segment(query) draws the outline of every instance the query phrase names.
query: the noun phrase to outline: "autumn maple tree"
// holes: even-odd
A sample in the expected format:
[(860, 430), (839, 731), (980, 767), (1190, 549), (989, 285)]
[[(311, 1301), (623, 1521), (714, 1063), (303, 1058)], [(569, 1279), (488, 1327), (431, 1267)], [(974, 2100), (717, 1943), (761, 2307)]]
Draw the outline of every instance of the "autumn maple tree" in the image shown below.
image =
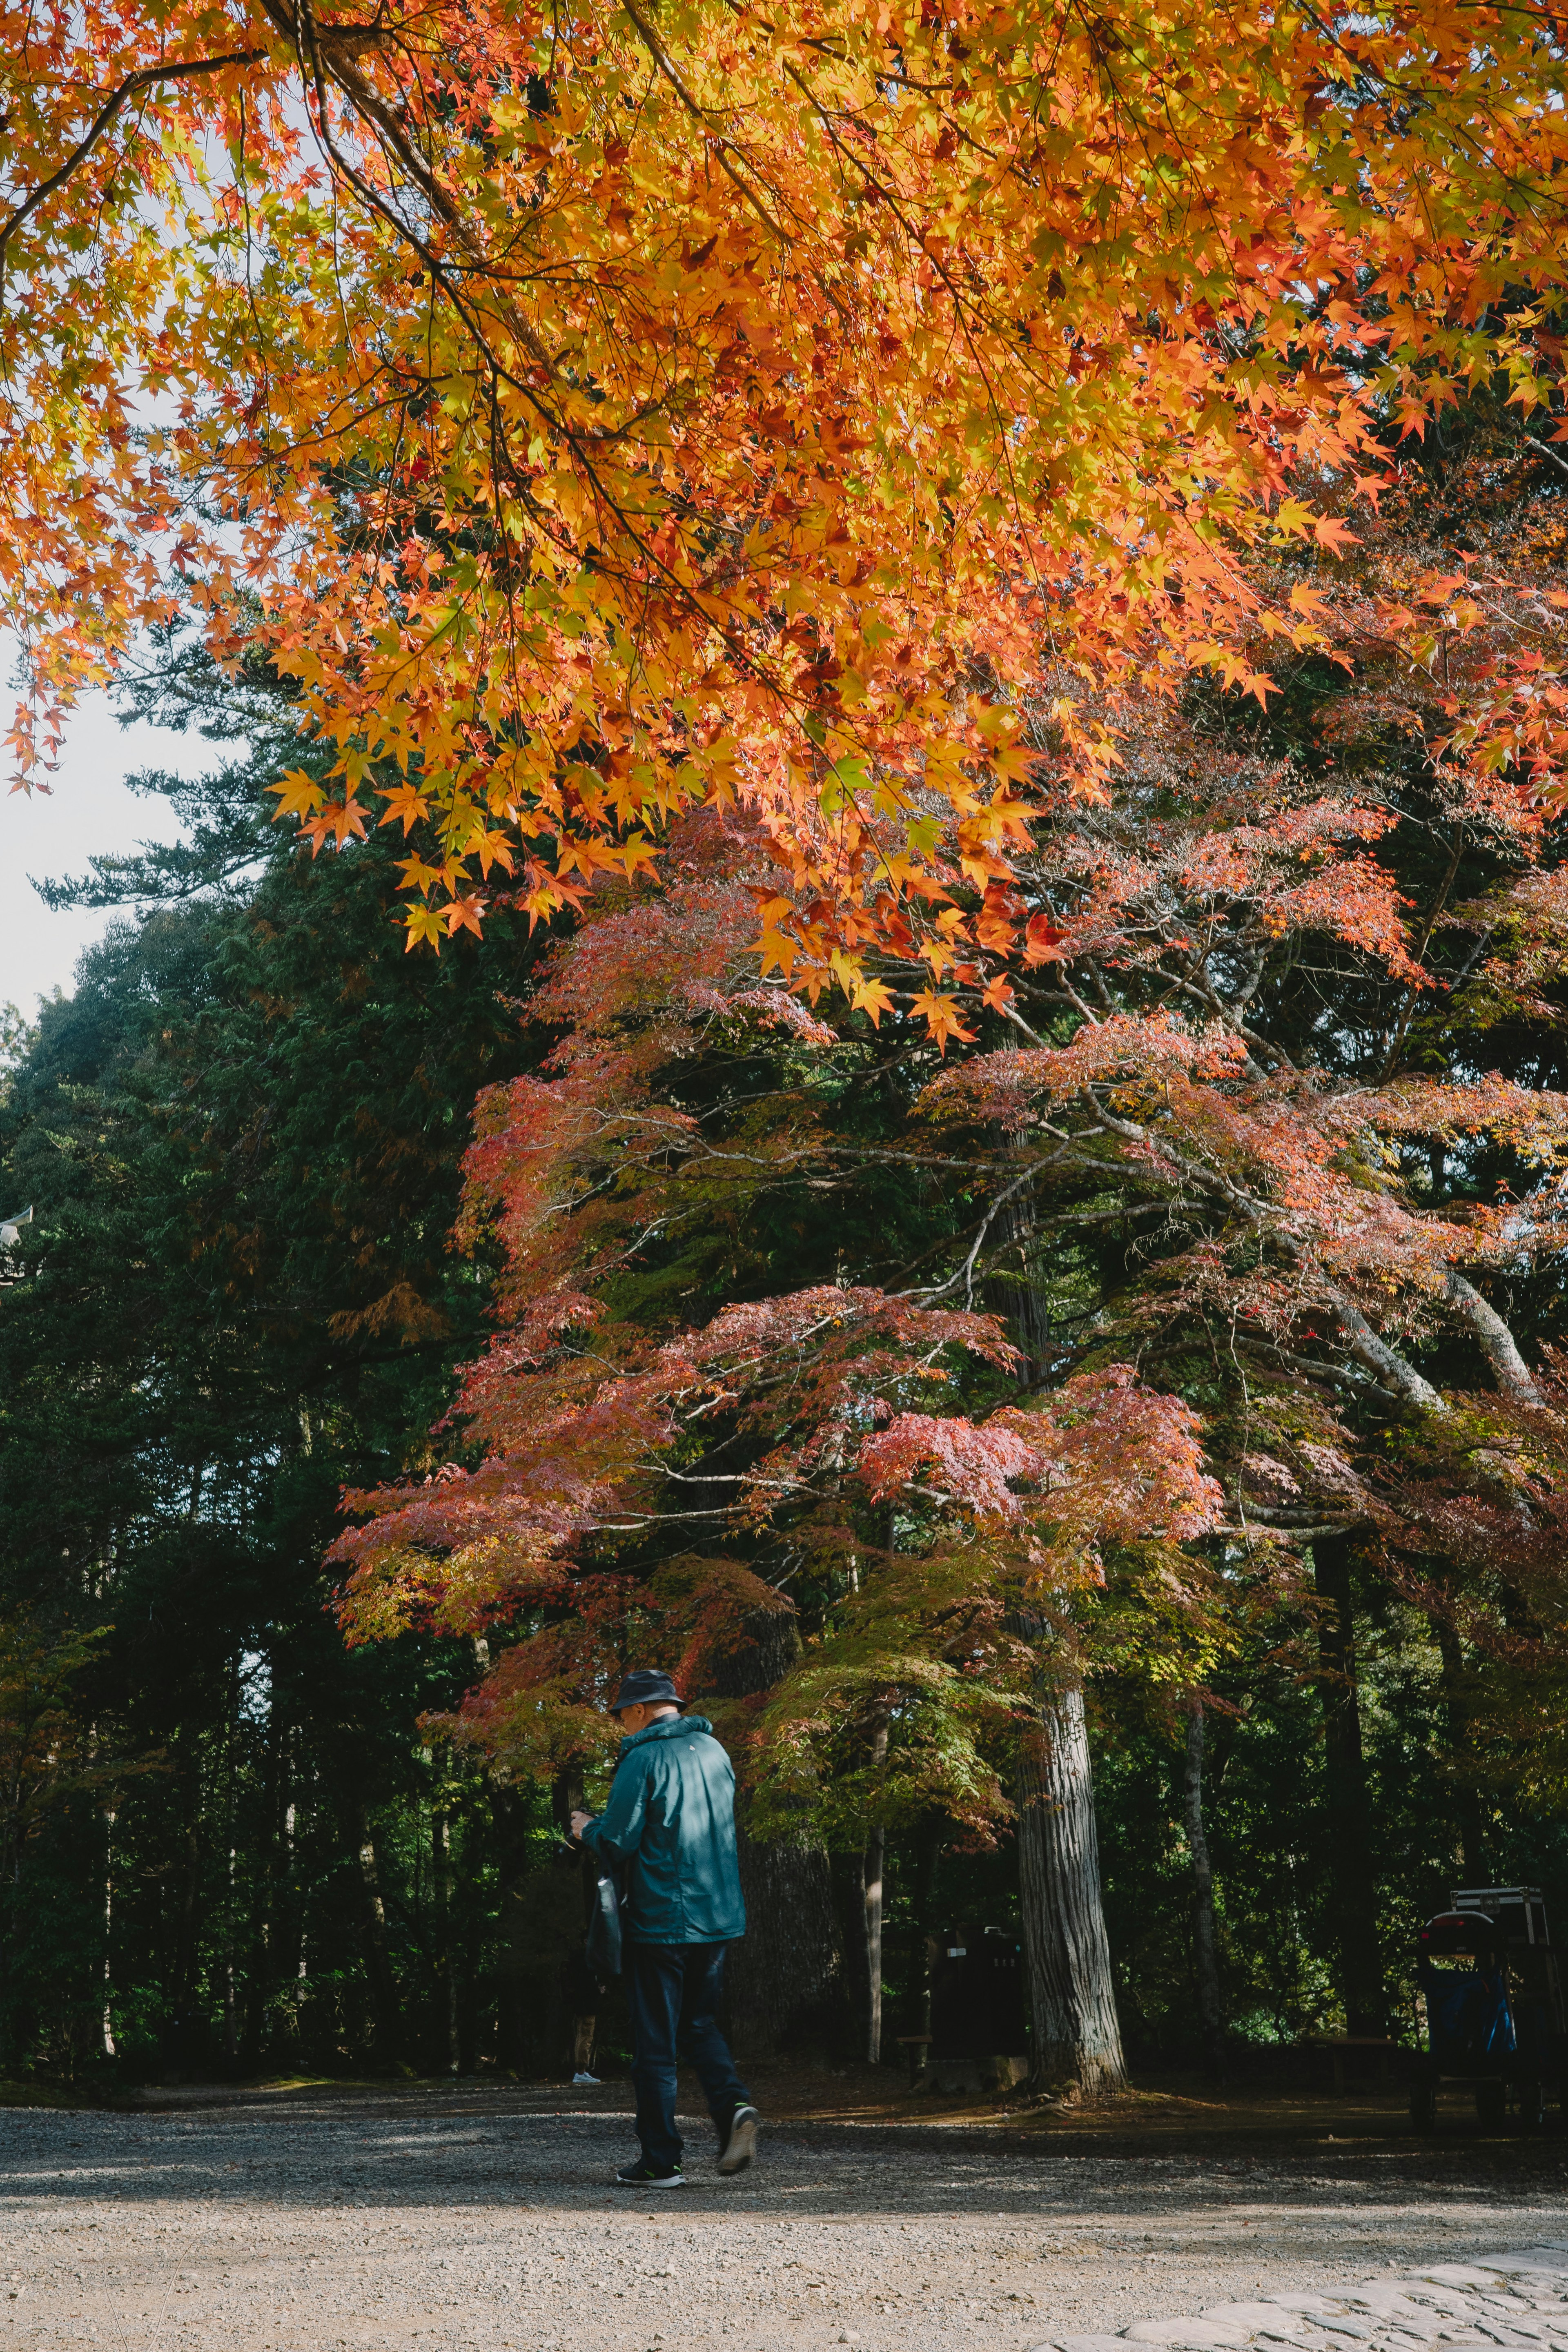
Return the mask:
[[(1561, 1517), (1554, 1375), (1529, 1354), (1556, 1321), (1514, 1303), (1555, 1282), (1568, 1091), (1493, 1037), (1508, 1023), (1553, 1024), (1564, 950), (1557, 828), (1521, 774), (1430, 749), (1453, 708), (1552, 624), (1563, 547), (1551, 467), (1503, 417), (1437, 482), (1405, 465), (1364, 548), (1321, 598), (1334, 646), (1300, 654), (1273, 717), (1194, 688), (1180, 704), (1122, 698), (1129, 744), (1106, 799), (1086, 800), (1045, 704), (1031, 712), (1037, 812), (1017, 873), (1030, 918), (1004, 993), (960, 968), (937, 1035), (916, 1016), (917, 943), (887, 939), (868, 976), (884, 991), (881, 1024), (759, 977), (751, 912), (771, 845), (741, 820), (678, 833), (663, 886), (602, 886), (525, 1010), (556, 1042), (537, 1070), (481, 1100), (460, 1238), (500, 1246), (495, 1346), (464, 1375), (445, 1464), (412, 1486), (353, 1496), (343, 1615), (356, 1635), (425, 1624), (510, 1628), (500, 1662), (447, 1727), (511, 1769), (552, 1770), (594, 1751), (592, 1700), (623, 1655), (676, 1646), (700, 1688), (758, 1615), (793, 1614), (816, 1577), (806, 1644), (740, 1722), (763, 1820), (849, 1829), (936, 1804), (987, 1836), (1027, 1786), (1036, 1712), (1051, 1757), (1081, 1739), (1081, 1686), (1139, 1658), (1168, 1706), (1195, 1706), (1261, 1611), (1333, 1609), (1328, 1560), (1352, 1539), (1459, 1638), (1513, 1659), (1519, 1708), (1553, 1676), (1552, 1534)], [(792, 1183), (847, 1201), (897, 1172), (881, 1228), (853, 1241), (833, 1283), (778, 1295), (740, 1249), (716, 1287), (680, 1279), (682, 1236), (741, 1231)], [(1412, 668), (1396, 613), (1458, 539), (1467, 605), (1448, 596), (1426, 665)], [(852, 1069), (899, 1108), (872, 1133), (834, 1108)], [(759, 1055), (797, 1066), (792, 1092), (754, 1103), (732, 1075)], [(920, 1199), (943, 1200), (947, 1222), (921, 1236)]]
[[(408, 1483), (350, 1495), (340, 1614), (353, 1642), (413, 1632), (475, 1634), (498, 1647), (458, 1711), (426, 1725), (506, 1775), (564, 1783), (601, 1762), (615, 1738), (601, 1700), (626, 1659), (664, 1657), (718, 1717), (746, 1782), (750, 1831), (784, 1842), (784, 1874), (816, 1842), (860, 1859), (868, 1916), (881, 1878), (871, 1848), (931, 1819), (985, 1846), (1013, 1820), (1020, 1756), (1042, 1746), (1041, 1706), (1075, 1692), (1089, 1660), (1141, 1644), (1154, 1674), (1191, 1683), (1223, 1640), (1224, 1604), (1211, 1559), (1190, 1547), (1223, 1516), (1194, 1412), (1113, 1358), (1026, 1398), (1024, 1355), (959, 1273), (889, 1286), (838, 1265), (804, 1288), (770, 1292), (757, 1234), (798, 1190), (851, 1197), (870, 1168), (894, 1169), (900, 1186), (953, 1164), (924, 1107), (896, 1076), (907, 1118), (880, 1142), (813, 1112), (811, 1067), (850, 1074), (878, 1033), (845, 1041), (782, 987), (756, 982), (747, 875), (766, 854), (759, 837), (710, 822), (677, 836), (678, 878), (626, 904), (597, 904), (521, 1011), (560, 1037), (541, 1069), (480, 1098), (459, 1239), (501, 1251), (494, 1344), (465, 1371), (432, 1468)], [(910, 1237), (910, 1206), (892, 1197), (879, 1223), (879, 1259)], [(718, 1097), (699, 1113), (685, 1066), (718, 1060)], [(879, 2046), (878, 1962), (866, 1958), (867, 2054)], [(718, 1245), (717, 1286), (690, 1277)], [(1109, 1588), (1118, 1598), (1089, 1623), (1084, 1603)], [(985, 1186), (1005, 1148), (972, 1170)], [(1042, 2028), (1043, 2072), (1061, 2059)]]
[[(349, 1510), (374, 1514), (334, 1549), (349, 1570), (342, 1612), (354, 1638), (383, 1637), (413, 1624), (472, 1634), (499, 1624), (535, 1629), (508, 1645), (457, 1727), (512, 1769), (552, 1771), (602, 1751), (608, 1733), (595, 1697), (630, 1647), (674, 1647), (682, 1675), (701, 1689), (752, 1612), (795, 1612), (779, 1561), (807, 1559), (830, 1580), (867, 1550), (879, 1510), (914, 1511), (924, 1530), (919, 1549), (897, 1559), (882, 1528), (833, 1629), (801, 1662), (763, 1734), (783, 1757), (805, 1735), (795, 1716), (840, 1713), (870, 1687), (910, 1677), (933, 1705), (1007, 1717), (1007, 1676), (989, 1674), (1000, 1652), (1017, 1668), (1026, 1650), (1004, 1622), (1009, 1604), (1098, 1582), (1105, 1545), (1177, 1544), (1215, 1523), (1218, 1501), (1190, 1409), (1111, 1363), (1022, 1412), (1012, 1400), (1023, 1361), (994, 1313), (940, 1301), (949, 1283), (896, 1290), (844, 1281), (731, 1301), (697, 1325), (673, 1323), (643, 1270), (670, 1231), (755, 1213), (769, 1193), (838, 1156), (828, 1134), (773, 1104), (762, 1120), (704, 1126), (670, 1097), (671, 1070), (718, 1025), (777, 1027), (817, 1052), (838, 1042), (782, 990), (743, 986), (749, 895), (732, 874), (700, 877), (586, 925), (530, 1001), (530, 1016), (566, 1031), (544, 1071), (482, 1097), (468, 1165), (462, 1238), (474, 1246), (493, 1231), (503, 1250), (496, 1342), (466, 1373), (450, 1417), (454, 1441), (480, 1457), (471, 1469), (453, 1458), (406, 1488), (347, 1497)], [(997, 1790), (963, 1741), (952, 1749), (956, 1811), (992, 1810)], [(964, 1364), (1003, 1376), (990, 1411), (965, 1401)], [(910, 1765), (930, 1801), (933, 1750), (917, 1710)]]
[[(1535, 14), (1432, 1), (1335, 16), (1252, 4), (1094, 12), (943, 5), (766, 6), (721, 0), (576, 18), (531, 5), (358, 8), (247, 0), (171, 12), (90, 3), (2, 11), (5, 614), (28, 664), (16, 752), (37, 776), (74, 693), (112, 673), (138, 628), (189, 604), (225, 660), (260, 639), (337, 758), (325, 781), (301, 769), (280, 796), (319, 845), (389, 819), (405, 824), (410, 938), (439, 940), (503, 889), (538, 916), (574, 904), (595, 873), (647, 866), (671, 812), (706, 800), (741, 803), (775, 844), (759, 919), (772, 958), (803, 979), (834, 975), (875, 1007), (866, 949), (905, 930), (931, 959), (921, 1009), (940, 1026), (955, 961), (996, 978), (1026, 922), (1014, 867), (1037, 808), (1020, 698), (1051, 670), (1070, 684), (1048, 698), (1079, 789), (1101, 789), (1121, 722), (1069, 682), (1177, 681), (1196, 664), (1267, 694), (1268, 659), (1321, 636), (1315, 583), (1247, 563), (1255, 552), (1347, 543), (1385, 470), (1386, 440), (1500, 374), (1527, 417), (1554, 412), (1566, 110), (1560, 44)], [(1464, 723), (1491, 746), (1512, 698), (1502, 677)], [(1536, 702), (1531, 757), (1550, 770), (1557, 736)]]

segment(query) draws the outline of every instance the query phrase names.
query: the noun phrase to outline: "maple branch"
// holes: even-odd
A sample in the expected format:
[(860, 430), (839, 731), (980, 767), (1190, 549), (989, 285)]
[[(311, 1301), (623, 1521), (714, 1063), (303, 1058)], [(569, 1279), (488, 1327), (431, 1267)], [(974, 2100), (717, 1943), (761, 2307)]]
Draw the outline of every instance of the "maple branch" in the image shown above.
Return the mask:
[[(739, 628), (709, 611), (610, 489), (594, 461), (591, 446), (616, 437), (603, 431), (585, 436), (540, 397), (537, 390), (505, 365), (443, 257), (354, 167), (332, 137), (324, 90), (328, 76), (364, 117), (374, 124), (441, 222), (463, 247), (477, 272), (492, 273), (458, 205), (373, 88), (348, 58), (336, 55), (331, 28), (319, 25), (311, 0), (261, 0), (265, 12), (291, 42), (303, 71), (315, 84), (319, 131), (328, 159), (355, 192), (416, 253), (466, 328), (490, 379), (493, 455), (495, 386), (504, 383), (521, 396), (573, 451), (598, 499), (679, 602), (701, 626), (713, 628), (738, 666), (774, 697), (782, 709), (794, 715), (800, 698), (747, 644)], [(510, 300), (501, 306), (503, 320), (552, 384), (560, 372), (529, 322)], [(514, 490), (542, 526), (547, 521), (510, 457), (503, 430), (498, 450)], [(597, 568), (611, 570), (600, 550)], [(684, 89), (681, 97), (702, 115)]]
[(1438, 1415), (1446, 1415), (1450, 1408), (1438, 1391), (1378, 1335), (1365, 1317), (1344, 1292), (1323, 1279), (1320, 1270), (1319, 1278), (1322, 1293), (1340, 1323), (1352, 1353), (1386, 1385), (1416, 1409)]
[[(1350, 1297), (1327, 1278), (1319, 1264), (1312, 1270), (1321, 1295), (1338, 1319), (1351, 1352), (1384, 1385), (1417, 1410), (1445, 1415), (1449, 1408), (1439, 1391), (1382, 1339)], [(1254, 1226), (1267, 1229), (1269, 1214), (1265, 1205), (1249, 1197), (1217, 1171), (1204, 1171), (1180, 1161), (1146, 1127), (1120, 1118), (1100, 1105), (1089, 1087), (1081, 1098), (1106, 1129), (1139, 1145), (1180, 1172), (1199, 1190), (1227, 1200)], [(1289, 1262), (1300, 1267), (1306, 1255), (1291, 1237), (1275, 1226), (1274, 1238)]]
[[(457, 289), (446, 263), (357, 171), (341, 151), (331, 133), (324, 98), (328, 74), (359, 112), (374, 123), (431, 208), (466, 250), (477, 269), (486, 268), (485, 259), (453, 199), (375, 90), (348, 57), (337, 55), (331, 28), (320, 26), (310, 0), (299, 0), (297, 16), (280, 0), (261, 0), (265, 12), (292, 42), (301, 65), (315, 81), (320, 133), (330, 160), (361, 197), (415, 250), (467, 328), (493, 376), (512, 385), (581, 457), (580, 436), (498, 360), (475, 312)], [(558, 372), (529, 323), (508, 303), (505, 320), (521, 344), (552, 381)]]
[(1353, 1371), (1340, 1364), (1300, 1356), (1269, 1339), (1244, 1331), (1237, 1334), (1237, 1344), (1281, 1370), (1337, 1386), (1363, 1397), (1372, 1384), (1364, 1370)]
[(1031, 1045), (1042, 1048), (1046, 1042), (1017, 1011), (1015, 1003), (1008, 1001), (1001, 1005), (1002, 1015), (1025, 1036)]
[(1446, 1278), (1445, 1294), (1468, 1325), (1489, 1361), (1502, 1391), (1514, 1402), (1531, 1410), (1543, 1410), (1545, 1400), (1507, 1323), (1466, 1277), (1450, 1268)]
[(1546, 458), (1567, 476), (1568, 474), (1568, 461), (1561, 452), (1530, 436), (1523, 436), (1526, 446)]
[(963, 1283), (965, 1288), (966, 1307), (973, 1308), (973, 1272), (979, 1255), (996, 1215), (1014, 1196), (1032, 1183), (1039, 1171), (1037, 1165), (1032, 1165), (994, 1198), (983, 1219), (963, 1265), (944, 1283), (929, 1290), (910, 1294), (930, 1299), (941, 1297)]
[(623, 12), (633, 25), (659, 71), (712, 142), (721, 170), (768, 229), (783, 245), (792, 244), (792, 238), (759, 198), (745, 173), (729, 159), (739, 152), (729, 141), (712, 128), (710, 114), (688, 89), (656, 35), (632, 0), (622, 0)]
[[(1192, 996), (1205, 1006), (1247, 1045), (1274, 1056), (1285, 1066), (1294, 1070), (1296, 1066), (1289, 1054), (1273, 1041), (1266, 1039), (1237, 1017), (1207, 981), (1206, 959), (1195, 968), (1205, 972), (1205, 985), (1191, 978), (1167, 975), (1170, 989)], [(1247, 1058), (1247, 1073), (1262, 1080), (1268, 1074), (1249, 1052)]]
[(75, 173), (107, 132), (128, 99), (142, 89), (152, 88), (165, 80), (210, 75), (231, 68), (261, 62), (269, 53), (263, 49), (253, 49), (205, 59), (185, 59), (143, 68), (127, 77), (108, 97), (83, 138), (60, 166), (10, 213), (0, 228), (0, 292), (4, 289), (5, 247), (14, 233), (32, 213)]
[(1315, 1525), (1277, 1526), (1261, 1519), (1257, 1507), (1249, 1507), (1247, 1515), (1239, 1528), (1217, 1528), (1215, 1532), (1222, 1536), (1237, 1536), (1247, 1538), (1256, 1535), (1279, 1541), (1307, 1542), (1344, 1534), (1365, 1521), (1362, 1517), (1323, 1522)]

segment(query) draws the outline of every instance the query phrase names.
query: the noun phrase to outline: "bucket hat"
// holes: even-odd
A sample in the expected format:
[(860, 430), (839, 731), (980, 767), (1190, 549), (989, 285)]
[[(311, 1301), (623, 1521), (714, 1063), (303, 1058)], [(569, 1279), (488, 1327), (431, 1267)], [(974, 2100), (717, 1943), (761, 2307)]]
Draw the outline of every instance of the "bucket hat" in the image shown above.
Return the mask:
[(671, 1677), (662, 1670), (641, 1669), (626, 1674), (609, 1711), (616, 1715), (629, 1706), (671, 1704), (682, 1708), (686, 1704), (678, 1692)]

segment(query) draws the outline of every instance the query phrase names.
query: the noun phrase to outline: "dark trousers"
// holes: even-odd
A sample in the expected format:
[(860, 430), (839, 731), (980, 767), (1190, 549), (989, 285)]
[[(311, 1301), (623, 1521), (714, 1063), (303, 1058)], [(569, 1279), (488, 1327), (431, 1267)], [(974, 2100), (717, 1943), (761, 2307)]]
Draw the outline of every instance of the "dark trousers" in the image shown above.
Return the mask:
[(679, 2165), (682, 2146), (675, 2123), (678, 2057), (693, 2067), (700, 2079), (722, 2144), (735, 2108), (749, 2101), (714, 2015), (721, 1992), (725, 1944), (660, 1944), (628, 1941), (626, 1947), (625, 1980), (630, 2007), (634, 2046), (633, 2079), (637, 2096), (637, 2126), (644, 2157), (656, 2169), (666, 2173)]

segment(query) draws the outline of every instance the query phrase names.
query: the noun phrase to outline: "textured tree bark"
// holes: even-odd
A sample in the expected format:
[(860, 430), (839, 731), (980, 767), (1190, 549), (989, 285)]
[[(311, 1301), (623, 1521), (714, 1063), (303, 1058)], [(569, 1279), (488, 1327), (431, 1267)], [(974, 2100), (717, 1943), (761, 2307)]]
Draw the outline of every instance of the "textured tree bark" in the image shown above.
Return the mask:
[(112, 1939), (113, 1934), (113, 1839), (117, 1815), (111, 1803), (102, 1808), (104, 1829), (104, 1866), (102, 1927), (103, 1931), (101, 2053), (111, 2060), (117, 2055), (113, 2029)]
[[(866, 1846), (864, 1864), (864, 1927), (868, 2000), (866, 2054), (868, 2063), (879, 2064), (881, 2053), (882, 2019), (883, 1879), (886, 1853), (885, 1826), (879, 1821), (873, 1825)], [(873, 1735), (873, 1761), (879, 1768), (885, 1763), (888, 1746), (888, 1724), (884, 1721), (879, 1724)]]
[(247, 1989), (238, 2063), (243, 2074), (256, 2073), (271, 2019), (276, 1990), (279, 1860), (283, 1800), (283, 1775), (288, 1737), (275, 1696), (269, 1710), (263, 1797), (266, 1827), (248, 1932)]
[(1450, 1269), (1446, 1281), (1447, 1295), (1470, 1328), (1491, 1365), (1500, 1389), (1515, 1402), (1531, 1410), (1542, 1410), (1544, 1402), (1534, 1377), (1521, 1353), (1508, 1324), (1467, 1278)]
[(1387, 2008), (1379, 1937), (1376, 1881), (1368, 1833), (1368, 1797), (1361, 1725), (1354, 1638), (1349, 1538), (1340, 1535), (1317, 1538), (1312, 1545), (1315, 1588), (1324, 1606), (1319, 1633), (1325, 1738), (1330, 1871), (1336, 1918), (1337, 1985), (1350, 2033), (1381, 2035), (1387, 2031)]
[(454, 1889), (450, 1850), (449, 1816), (438, 1795), (432, 1815), (432, 1858), (437, 1916), (438, 2005), (446, 2071), (455, 2075), (460, 2072), (458, 1987), (452, 1920)]
[(237, 2068), (239, 2042), (235, 1959), (235, 1910), (237, 1895), (237, 1848), (231, 1841), (226, 1849), (226, 1883), (222, 1955), (224, 2036), (226, 2063), (231, 2073)]
[(944, 1844), (945, 1817), (933, 1813), (922, 1822), (918, 1837), (913, 1902), (915, 1931), (915, 1995), (913, 2030), (920, 2036), (929, 2036), (931, 2030), (932, 1978), (930, 1951), (935, 1928), (940, 1866)]
[[(494, 1876), (494, 1892), (502, 1916), (510, 1911), (534, 1857), (532, 1805), (513, 1787), (492, 1780), (487, 1791), (492, 1833), (486, 1846)], [(497, 2055), (502, 2067), (523, 2071), (535, 2021), (525, 2007), (521, 1980), (511, 1961), (509, 1938), (506, 1956), (489, 1977), (495, 2006)], [(471, 1896), (467, 1905), (470, 1919), (478, 1915)], [(586, 1872), (579, 1870), (578, 1879), (585, 1881)], [(580, 1781), (575, 1802), (581, 1802)]]
[(221, 1963), (225, 2065), (231, 2075), (237, 2072), (239, 2053), (239, 2028), (236, 1962), (237, 1853), (236, 1842), (238, 1719), (241, 1686), (239, 1656), (237, 1652), (229, 1664), (226, 1735), (226, 1773), (224, 1848), (226, 1856), (225, 1895), (222, 1911)]
[(1183, 1811), (1194, 1875), (1194, 1951), (1199, 2024), (1205, 2064), (1214, 2075), (1223, 2074), (1225, 2064), (1224, 2028), (1217, 1960), (1213, 1877), (1203, 1811), (1203, 1776), (1205, 1739), (1205, 1717), (1201, 1705), (1194, 1702), (1189, 1708), (1183, 1787)]
[(281, 2034), (291, 2052), (297, 2052), (301, 2042), (307, 1964), (304, 1910), (296, 1849), (298, 1810), (292, 1795), (287, 1795), (282, 1810), (281, 1891), (277, 1962), (286, 1995), (281, 2012)]
[[(1066, 2082), (1090, 2096), (1125, 2089), (1126, 2074), (1102, 1902), (1091, 1768), (1082, 1690), (1041, 1706), (1039, 1740), (1026, 1743), (1018, 1775), (1018, 1848), (1021, 1917), (1032, 2021), (1031, 2086), (1038, 2091)], [(1033, 1247), (1037, 1220), (1027, 1194), (1005, 1204), (997, 1224), (1005, 1260), (1016, 1256), (1017, 1276), (989, 1300), (1012, 1318), (1015, 1338), (1026, 1351), (1030, 1385), (1043, 1383), (1061, 1351), (1047, 1297), (1035, 1272)], [(1020, 1628), (1037, 1636), (1037, 1623)]]
[(1353, 1302), (1331, 1285), (1323, 1284), (1324, 1291), (1334, 1309), (1351, 1351), (1375, 1377), (1417, 1410), (1445, 1416), (1449, 1408), (1439, 1391), (1378, 1335)]
[(1126, 2077), (1101, 1895), (1090, 1760), (1081, 1689), (1041, 1709), (1041, 1739), (1027, 1746), (1020, 1765), (1018, 1840), (1022, 1920), (1033, 2023), (1031, 2086), (1040, 2091), (1068, 2081), (1089, 2096), (1123, 2090)]
[(725, 2012), (733, 2041), (748, 2056), (764, 2056), (831, 2033), (841, 1995), (828, 1857), (821, 1846), (802, 1843), (754, 1841), (738, 1825), (740, 1874), (748, 1922), (746, 1936), (730, 1948), (725, 1965)]
[(842, 2018), (837, 2041), (843, 2043), (847, 2055), (863, 2056), (870, 2040), (871, 1996), (866, 1933), (866, 1849), (833, 1853), (830, 1863), (832, 1906), (840, 1960), (839, 1985), (847, 2021)]
[(200, 1916), (204, 1851), (202, 1838), (200, 1779), (193, 1743), (188, 1744), (182, 1763), (185, 1808), (184, 1866), (172, 1982), (174, 1999), (169, 2037), (174, 2066), (181, 2077), (189, 2072), (196, 2058), (195, 2011), (198, 1923)]

